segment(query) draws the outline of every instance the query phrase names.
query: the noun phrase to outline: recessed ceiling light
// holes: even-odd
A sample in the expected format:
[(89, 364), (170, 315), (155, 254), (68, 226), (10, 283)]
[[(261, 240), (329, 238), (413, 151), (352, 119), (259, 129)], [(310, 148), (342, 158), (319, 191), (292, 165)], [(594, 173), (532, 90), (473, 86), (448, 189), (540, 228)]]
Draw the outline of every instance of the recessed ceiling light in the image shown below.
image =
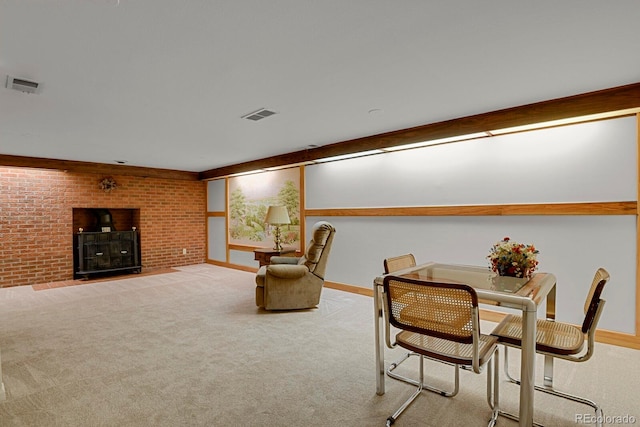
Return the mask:
[(128, 162), (125, 160), (114, 160), (116, 163), (121, 164), (125, 164)]

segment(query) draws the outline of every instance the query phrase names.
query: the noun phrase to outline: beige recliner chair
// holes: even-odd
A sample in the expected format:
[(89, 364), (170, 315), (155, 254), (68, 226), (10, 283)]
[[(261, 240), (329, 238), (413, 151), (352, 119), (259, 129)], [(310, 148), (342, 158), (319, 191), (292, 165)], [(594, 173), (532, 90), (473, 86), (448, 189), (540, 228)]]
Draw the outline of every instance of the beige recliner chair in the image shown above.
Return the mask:
[(256, 275), (256, 305), (267, 310), (278, 310), (299, 309), (315, 307), (319, 302), (325, 274), (326, 266), (335, 232), (335, 228), (329, 223), (325, 221), (320, 221), (313, 226), (312, 237), (304, 256), (300, 257), (272, 257), (270, 265), (262, 266)]

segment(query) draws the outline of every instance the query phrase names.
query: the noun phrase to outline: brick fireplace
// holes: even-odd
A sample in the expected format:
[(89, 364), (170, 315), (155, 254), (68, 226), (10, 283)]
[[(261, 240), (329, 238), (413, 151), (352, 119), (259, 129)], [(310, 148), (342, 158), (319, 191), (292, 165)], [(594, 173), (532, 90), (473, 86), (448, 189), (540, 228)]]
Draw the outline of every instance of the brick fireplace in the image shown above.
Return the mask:
[(98, 187), (103, 175), (37, 169), (0, 167), (0, 258), (2, 262), (0, 269), (0, 287), (27, 285), (73, 279), (74, 273), (73, 250), (73, 234), (84, 224), (90, 209), (110, 209), (118, 227), (136, 226), (139, 233), (143, 271), (205, 262), (206, 187), (204, 182), (195, 181), (125, 176), (112, 176), (118, 184), (118, 188), (107, 193)]

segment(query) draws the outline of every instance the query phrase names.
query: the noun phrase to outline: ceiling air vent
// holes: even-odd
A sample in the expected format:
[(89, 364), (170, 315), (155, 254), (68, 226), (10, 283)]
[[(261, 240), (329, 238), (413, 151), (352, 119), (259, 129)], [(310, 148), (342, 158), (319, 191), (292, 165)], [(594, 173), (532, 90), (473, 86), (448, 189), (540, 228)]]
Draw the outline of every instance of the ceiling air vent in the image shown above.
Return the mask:
[(244, 116), (241, 117), (244, 119), (249, 119), (247, 120), (257, 121), (273, 115), (277, 113), (263, 108), (248, 114)]
[(39, 83), (9, 76), (7, 76), (7, 80), (6, 85), (7, 88), (16, 90), (27, 93), (37, 93), (41, 85)]

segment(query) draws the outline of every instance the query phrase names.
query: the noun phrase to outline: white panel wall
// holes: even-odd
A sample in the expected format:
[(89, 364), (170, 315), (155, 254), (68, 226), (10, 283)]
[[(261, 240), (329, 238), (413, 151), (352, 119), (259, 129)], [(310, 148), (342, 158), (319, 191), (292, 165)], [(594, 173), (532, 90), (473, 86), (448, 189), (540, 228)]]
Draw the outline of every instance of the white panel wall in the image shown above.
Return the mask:
[(226, 262), (226, 223), (224, 217), (208, 217), (208, 259), (217, 261)]
[(257, 268), (259, 264), (258, 261), (255, 261), (254, 256), (255, 256), (253, 252), (242, 251), (234, 250), (230, 250), (230, 262), (233, 264), (242, 265)]
[[(378, 155), (305, 167), (306, 208), (368, 207), (616, 201), (635, 201), (637, 197), (636, 158), (636, 118), (631, 117), (482, 139), (474, 141)], [(539, 270), (553, 273), (558, 277), (557, 300), (557, 318), (579, 324), (582, 317), (582, 307), (593, 275), (598, 267), (605, 267), (613, 277), (603, 293), (607, 303), (599, 328), (634, 334), (635, 319), (636, 216), (624, 216), (387, 217), (306, 217), (307, 235), (315, 222), (322, 219), (330, 221), (337, 228), (326, 280), (370, 288), (374, 277), (382, 273), (384, 258), (410, 252), (415, 254), (418, 262), (437, 261), (488, 266), (486, 258), (492, 244), (505, 236), (524, 243), (533, 243), (540, 249)], [(209, 218), (209, 258), (224, 261), (226, 247), (224, 218)], [(208, 211), (224, 211), (226, 202), (224, 179), (208, 182)], [(257, 266), (251, 252), (231, 251), (230, 263)]]
[(226, 187), (224, 178), (207, 182), (207, 211), (212, 212), (221, 212), (226, 210), (226, 193), (225, 191)]
[[(377, 207), (476, 204), (551, 203), (609, 201), (635, 201), (637, 197), (636, 172), (637, 151), (636, 118), (630, 117), (483, 139), (474, 141), (385, 154), (306, 167), (306, 208)], [(582, 308), (593, 275), (598, 267), (608, 268), (612, 278), (604, 293), (607, 304), (599, 327), (606, 329), (635, 334), (636, 216), (508, 216), (504, 217), (355, 217), (307, 218), (307, 228), (320, 219), (330, 220), (337, 228), (326, 280), (371, 288), (373, 278), (383, 271), (383, 258), (413, 252), (419, 262), (436, 261), (481, 265), (488, 265), (485, 257), (493, 243), (506, 235), (519, 242), (535, 244), (541, 252), (539, 270), (553, 273), (558, 277), (557, 300), (558, 319), (579, 323), (583, 317)]]
[(326, 277), (330, 281), (370, 288), (375, 277), (383, 273), (383, 258), (410, 252), (414, 254), (418, 263), (433, 261), (488, 266), (486, 257), (493, 243), (506, 235), (519, 242), (534, 243), (539, 250), (539, 271), (554, 273), (557, 278), (557, 319), (579, 323), (583, 317), (582, 309), (594, 272), (600, 267), (605, 267), (611, 274), (612, 279), (605, 290), (604, 298), (608, 301), (599, 327), (634, 334), (635, 308), (635, 216), (550, 216), (460, 217), (333, 217), (329, 218), (307, 217), (307, 226), (311, 227), (317, 220), (325, 219), (337, 227)]
[[(226, 262), (226, 233), (227, 235), (225, 217), (208, 217), (207, 221), (208, 225), (208, 259), (217, 261)], [(226, 185), (224, 179), (207, 181), (207, 212), (224, 212), (226, 209)]]
[(471, 141), (382, 154), (306, 167), (306, 205), (308, 209), (319, 208), (484, 204), (602, 201), (627, 201), (636, 199), (636, 117), (618, 119), (487, 138)]

